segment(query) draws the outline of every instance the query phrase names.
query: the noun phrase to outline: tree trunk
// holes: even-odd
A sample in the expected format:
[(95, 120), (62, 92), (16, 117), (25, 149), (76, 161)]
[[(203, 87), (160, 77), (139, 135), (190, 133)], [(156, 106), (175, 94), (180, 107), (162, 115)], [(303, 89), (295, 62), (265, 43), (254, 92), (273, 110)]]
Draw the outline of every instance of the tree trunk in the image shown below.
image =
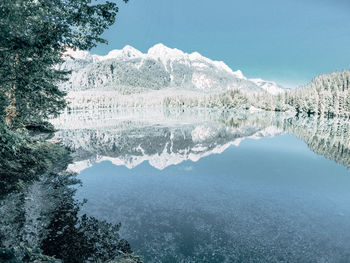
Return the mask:
[(19, 62), (19, 56), (20, 55), (16, 54), (15, 59), (15, 66), (14, 64), (15, 70), (14, 83), (12, 87), (8, 93), (7, 94), (8, 98), (10, 99), (10, 103), (9, 106), (7, 106), (5, 110), (6, 116), (6, 123), (10, 126), (12, 126), (13, 122), (17, 116), (16, 102), (16, 98), (17, 80), (17, 70)]

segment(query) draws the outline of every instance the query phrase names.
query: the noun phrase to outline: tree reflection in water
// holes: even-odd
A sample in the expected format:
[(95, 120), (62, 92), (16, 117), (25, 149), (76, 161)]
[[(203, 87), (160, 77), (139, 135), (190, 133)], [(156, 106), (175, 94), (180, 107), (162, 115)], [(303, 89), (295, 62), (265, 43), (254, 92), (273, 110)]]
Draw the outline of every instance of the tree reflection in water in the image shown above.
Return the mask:
[[(128, 242), (120, 237), (118, 232), (121, 226), (120, 224), (114, 225), (86, 215), (80, 215), (79, 211), (83, 205), (74, 199), (75, 192), (80, 183), (75, 174), (65, 172), (70, 159), (66, 154), (61, 159), (59, 172), (55, 167), (34, 180), (21, 181), (21, 187), (11, 187), (12, 191), (2, 191), (0, 197), (0, 262), (10, 262), (57, 261), (56, 259), (66, 262), (102, 262), (115, 259), (118, 263), (120, 258), (129, 258), (131, 262), (141, 262), (137, 257), (132, 255), (132, 251)], [(18, 185), (18, 180), (12, 177), (12, 182)]]
[[(203, 156), (210, 155), (212, 151), (220, 152), (231, 144), (246, 138), (253, 138), (271, 137), (284, 133), (292, 134), (306, 142), (312, 151), (344, 165), (350, 168), (350, 123), (348, 119), (324, 119), (326, 118), (287, 115), (282, 113), (261, 112), (253, 113), (246, 111), (230, 111), (195, 109), (165, 109), (157, 111), (151, 110), (123, 109), (117, 111), (79, 112), (63, 116), (55, 122), (62, 129), (56, 134), (57, 138), (62, 139), (63, 143), (74, 150), (73, 157), (75, 164), (83, 165), (91, 166), (104, 158), (109, 160), (114, 159), (130, 168), (137, 166), (146, 157), (152, 159), (152, 163), (156, 163), (155, 159), (175, 155), (182, 160), (188, 160), (190, 155), (195, 156), (198, 160)], [(207, 132), (209, 136), (199, 137), (197, 141), (193, 136), (198, 130)]]
[(331, 119), (321, 118), (316, 116), (312, 117), (301, 116), (297, 117), (289, 117), (282, 114), (274, 114), (264, 113), (259, 118), (252, 116), (244, 116), (244, 118), (229, 118), (220, 121), (229, 127), (240, 128), (250, 125), (263, 129), (270, 126), (276, 127), (282, 131), (296, 136), (307, 144), (310, 150), (316, 153), (345, 166), (350, 168), (350, 123), (349, 119), (343, 118), (329, 118)]
[[(40, 260), (45, 261), (59, 259), (65, 262), (101, 262), (130, 256), (130, 262), (141, 262), (137, 257), (133, 256), (129, 243), (119, 236), (120, 224), (114, 225), (80, 213), (83, 204), (75, 200), (75, 192), (80, 183), (75, 174), (67, 173), (66, 169), (71, 160), (69, 153), (59, 147), (35, 149), (31, 147), (30, 140), (18, 150), (23, 156), (12, 155), (10, 144), (19, 143), (21, 138), (11, 141), (7, 131), (1, 138), (9, 137), (8, 141), (1, 140), (3, 152), (0, 173), (0, 261), (11, 260), (15, 262)], [(74, 161), (86, 161), (91, 164), (99, 156), (104, 156), (131, 159), (146, 154), (157, 157), (163, 154), (175, 154), (185, 160), (190, 153), (205, 156), (238, 139), (279, 135), (282, 132), (293, 134), (307, 143), (311, 150), (350, 168), (350, 124), (348, 120), (338, 119), (329, 120), (316, 118), (293, 117), (274, 114), (233, 114), (227, 113), (211, 114), (203, 113), (202, 117), (185, 116), (177, 114), (164, 113), (162, 126), (147, 122), (140, 126), (140, 122), (116, 122), (113, 129), (107, 128), (98, 130), (92, 129), (66, 128), (57, 133), (74, 151), (73, 155)], [(202, 138), (199, 142), (194, 140), (192, 136), (198, 127), (212, 131), (208, 138)], [(268, 126), (277, 128), (275, 134), (265, 133)], [(39, 166), (32, 161), (41, 157)], [(42, 176), (31, 176), (34, 171), (37, 175), (40, 170)], [(85, 128), (90, 123), (81, 123)], [(12, 166), (17, 170), (8, 171)], [(175, 125), (167, 125), (169, 120)], [(100, 117), (98, 121), (105, 122)], [(68, 123), (76, 124), (70, 120)]]
[(350, 167), (350, 122), (346, 119), (328, 119), (330, 120), (319, 118), (291, 118), (283, 122), (282, 127), (284, 131), (293, 134), (305, 142), (309, 146), (310, 150), (329, 159), (348, 167)]

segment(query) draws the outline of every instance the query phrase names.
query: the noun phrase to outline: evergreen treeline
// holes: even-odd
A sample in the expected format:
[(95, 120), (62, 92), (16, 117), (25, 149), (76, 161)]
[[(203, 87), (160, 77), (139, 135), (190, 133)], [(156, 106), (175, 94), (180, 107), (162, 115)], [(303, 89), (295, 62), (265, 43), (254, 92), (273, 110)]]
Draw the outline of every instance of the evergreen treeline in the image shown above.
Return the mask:
[(171, 96), (164, 98), (163, 102), (163, 106), (170, 107), (201, 107), (206, 108), (239, 109), (247, 110), (253, 108), (269, 111), (285, 111), (292, 110), (292, 106), (285, 103), (285, 94), (273, 95), (266, 92), (262, 93), (254, 94), (248, 94), (244, 93), (239, 90), (235, 89), (236, 90), (231, 90), (221, 93), (210, 94), (204, 95), (197, 97), (175, 96)]
[[(67, 48), (86, 50), (106, 41), (99, 36), (114, 23), (118, 9), (116, 4), (108, 1), (74, 0), (0, 0), (0, 179), (0, 224), (7, 220), (13, 220), (14, 225), (8, 224), (0, 225), (0, 262), (84, 262), (88, 260), (99, 262), (125, 257), (130, 262), (141, 262), (130, 254), (131, 250), (127, 241), (120, 239), (118, 233), (120, 225), (112, 225), (87, 216), (79, 218), (78, 213), (80, 206), (73, 201), (73, 195), (68, 186), (57, 192), (53, 191), (61, 188), (70, 156), (66, 148), (60, 145), (50, 142), (48, 133), (34, 136), (33, 130), (42, 132), (54, 129), (46, 121), (50, 118), (56, 116), (66, 107), (65, 94), (58, 87), (59, 82), (65, 80), (70, 72), (61, 71), (55, 66), (63, 62), (65, 52)], [(23, 197), (21, 192), (29, 192), (34, 186), (33, 195), (41, 195), (35, 188), (40, 180), (48, 181), (48, 185), (43, 190), (53, 194), (45, 196), (48, 199), (57, 197), (57, 211), (51, 211), (52, 220), (48, 226), (43, 223), (49, 215), (33, 214), (29, 210), (45, 206), (47, 200), (42, 200), (43, 204), (35, 203), (32, 208), (26, 204), (34, 199)], [(31, 241), (42, 239), (46, 232), (49, 240), (36, 245)], [(13, 202), (13, 195), (19, 195), (19, 203)], [(8, 216), (12, 208), (17, 215), (13, 217)], [(17, 233), (15, 226), (19, 226), (19, 236), (11, 235)], [(11, 236), (18, 239), (11, 243)], [(35, 201), (40, 200), (40, 196), (36, 196)], [(57, 257), (55, 259), (41, 254)], [(48, 229), (35, 229), (44, 227)]]
[(311, 83), (304, 87), (299, 89), (283, 93), (276, 96), (266, 93), (248, 95), (237, 90), (232, 90), (218, 94), (209, 94), (198, 97), (174, 96), (170, 96), (164, 99), (163, 105), (169, 107), (194, 107), (238, 109), (251, 109), (252, 107), (263, 110), (272, 111), (294, 111), (298, 114), (313, 115), (319, 115), (325, 117), (350, 116), (350, 71), (342, 71), (316, 77)]
[(350, 116), (350, 71), (343, 71), (341, 72), (336, 72), (329, 74), (321, 75), (317, 77), (309, 84), (307, 86), (286, 94), (285, 99), (285, 103), (292, 106), (298, 113), (305, 113), (309, 115), (314, 114), (328, 117), (339, 116)]
[(43, 173), (49, 165), (41, 165), (41, 162), (49, 163), (55, 158), (57, 147), (49, 146), (49, 143), (29, 136), (28, 129), (38, 128), (42, 130), (53, 129), (50, 125), (44, 124), (47, 119), (58, 115), (66, 106), (65, 93), (59, 90), (58, 85), (60, 81), (64, 80), (69, 72), (58, 70), (56, 65), (63, 62), (65, 52), (67, 48), (89, 49), (106, 40), (100, 37), (104, 30), (114, 23), (118, 9), (117, 4), (110, 2), (92, 4), (90, 0), (57, 0), (53, 1), (41, 0), (1, 0), (0, 5), (0, 140), (0, 181), (4, 182), (15, 174), (34, 174), (38, 172)]
[(59, 90), (57, 83), (65, 79), (67, 72), (56, 69), (55, 65), (62, 63), (65, 50), (69, 48), (89, 49), (106, 40), (99, 38), (104, 30), (114, 23), (118, 9), (115, 3), (108, 2), (100, 4), (91, 4), (91, 0), (57, 0), (53, 1), (41, 0), (1, 0), (0, 5), (0, 91), (1, 115), (9, 127), (21, 127), (35, 123), (39, 123), (46, 119), (57, 115), (66, 105), (64, 98), (65, 93)]

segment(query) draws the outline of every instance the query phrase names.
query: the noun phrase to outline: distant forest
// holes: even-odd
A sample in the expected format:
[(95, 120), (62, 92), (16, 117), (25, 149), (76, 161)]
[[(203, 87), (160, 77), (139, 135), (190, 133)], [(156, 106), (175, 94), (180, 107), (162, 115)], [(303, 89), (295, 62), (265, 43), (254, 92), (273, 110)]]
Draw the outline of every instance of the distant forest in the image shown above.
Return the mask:
[(350, 116), (350, 71), (344, 71), (340, 72), (336, 72), (329, 74), (321, 75), (317, 77), (309, 84), (301, 88), (283, 93), (276, 96), (267, 93), (254, 95), (248, 95), (243, 93), (238, 90), (231, 90), (223, 93), (206, 95), (199, 98), (187, 98), (184, 96), (175, 96), (164, 98), (164, 106), (173, 107), (196, 107), (238, 109), (249, 109), (256, 108), (257, 110), (278, 111), (295, 111), (296, 114), (317, 115), (327, 117), (346, 116)]

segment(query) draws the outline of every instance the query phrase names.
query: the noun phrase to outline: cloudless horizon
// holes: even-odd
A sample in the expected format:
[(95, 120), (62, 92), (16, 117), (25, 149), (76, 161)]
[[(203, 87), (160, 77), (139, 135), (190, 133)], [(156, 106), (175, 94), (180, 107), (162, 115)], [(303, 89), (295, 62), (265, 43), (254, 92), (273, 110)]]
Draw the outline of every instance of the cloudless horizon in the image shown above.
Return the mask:
[(124, 4), (120, 1), (120, 12), (114, 25), (102, 36), (109, 41), (108, 45), (99, 45), (90, 52), (103, 55), (114, 49), (121, 49), (126, 45), (130, 45), (144, 52), (157, 43), (161, 43), (172, 48), (177, 48), (188, 53), (196, 51), (211, 59), (223, 61), (234, 70), (242, 70), (244, 75), (250, 78), (260, 78), (275, 81), (287, 87), (294, 87), (307, 84), (317, 75), (344, 69), (349, 69), (350, 53), (350, 0), (240, 0), (223, 0), (219, 2), (204, 0), (199, 1), (191, 0), (130, 0), (128, 4)]

